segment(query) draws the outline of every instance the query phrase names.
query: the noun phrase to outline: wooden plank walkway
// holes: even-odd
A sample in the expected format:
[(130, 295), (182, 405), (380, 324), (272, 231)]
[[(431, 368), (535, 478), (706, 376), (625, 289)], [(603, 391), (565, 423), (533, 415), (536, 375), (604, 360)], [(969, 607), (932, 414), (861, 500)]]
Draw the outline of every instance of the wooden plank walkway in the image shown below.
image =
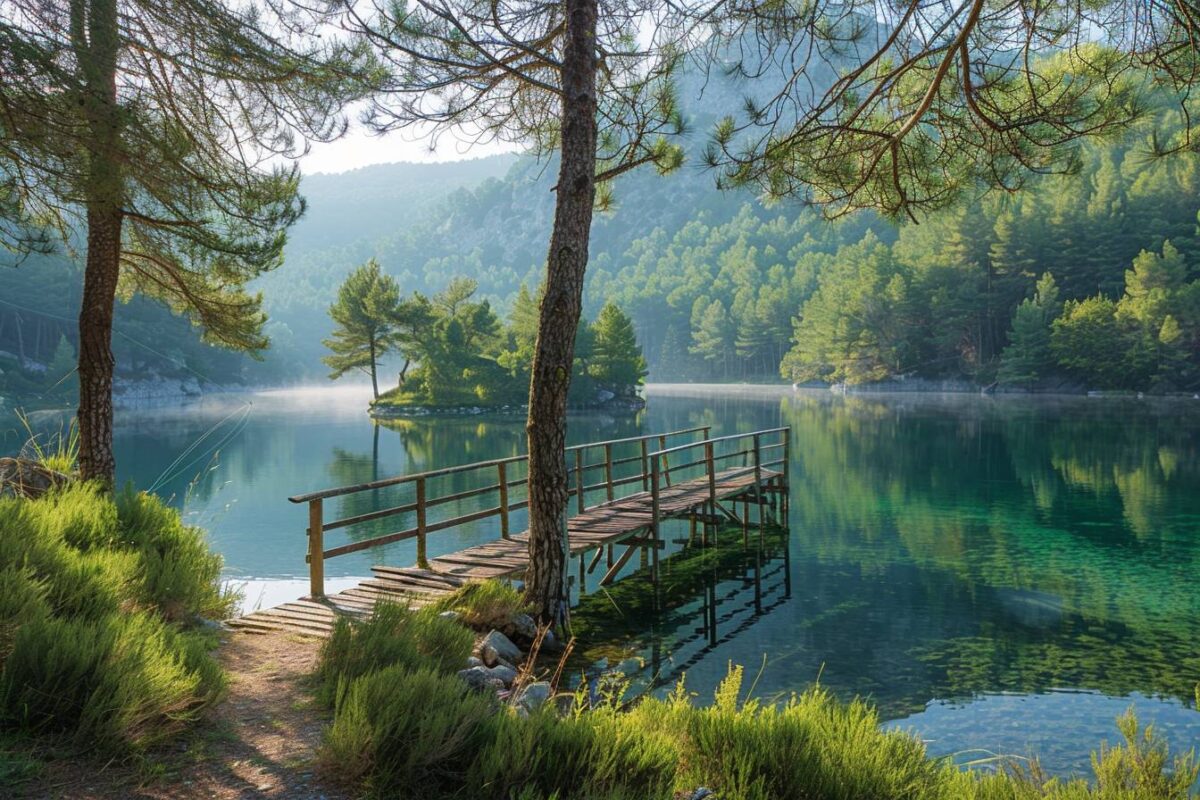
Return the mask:
[[(522, 580), (528, 567), (528, 531), (509, 536), (509, 513), (527, 506), (527, 501), (513, 501), (509, 493), (527, 482), (508, 473), (526, 459), (519, 457), (454, 467), (289, 498), (309, 505), (310, 596), (227, 621), (231, 627), (249, 632), (289, 631), (303, 635), (328, 636), (338, 616), (367, 617), (380, 600), (396, 600), (418, 607), (432, 603), (469, 582), (497, 578)], [(686, 517), (712, 525), (723, 512), (732, 522), (737, 515), (722, 506), (723, 501), (743, 502), (741, 525), (748, 524), (751, 504), (759, 509), (760, 525), (769, 494), (782, 493), (780, 502), (786, 510), (788, 429), (780, 428), (709, 439), (707, 427), (569, 447), (575, 461), (570, 495), (579, 511), (568, 520), (569, 556), (580, 556), (580, 577), (583, 581), (583, 553), (597, 551), (587, 572), (594, 570), (606, 548), (609, 554), (601, 586), (614, 580), (634, 552), (649, 553), (653, 558), (652, 579), (656, 581), (659, 550), (665, 546), (658, 532), (661, 520)], [(324, 593), (324, 559), (408, 538), (417, 538), (417, 567), (373, 566), (373, 577), (331, 596)], [(417, 501), (329, 522), (324, 519), (322, 500), (395, 486), (405, 483), (415, 485)], [(500, 538), (430, 559), (425, 558), (426, 533), (498, 517)], [(416, 527), (324, 550), (323, 531), (416, 512)], [(436, 478), (495, 470), (497, 483), (431, 498), (426, 484)], [(499, 494), (499, 506), (430, 523), (426, 511), (441, 504), (490, 494)], [(689, 436), (702, 431), (704, 439), (666, 448), (668, 437)], [(703, 458), (672, 466), (667, 460), (703, 448)], [(589, 491), (605, 491), (608, 501), (586, 508), (583, 501)], [(640, 463), (640, 474), (614, 478), (614, 467)], [(702, 476), (672, 481), (672, 473), (703, 466)], [(587, 486), (584, 475), (590, 470), (603, 470), (604, 482)], [(615, 459), (612, 448), (625, 445), (640, 448), (630, 456)], [(603, 449), (603, 462), (585, 464), (585, 453)], [(616, 497), (617, 488), (640, 483), (642, 490)], [(720, 470), (718, 461), (741, 460), (741, 465)], [(742, 448), (716, 455), (716, 444)], [(764, 445), (760, 440), (774, 435), (780, 442)], [(614, 558), (615, 545), (625, 545), (625, 552)], [(650, 452), (650, 441), (663, 449)]]
[[(651, 496), (649, 492), (640, 492), (590, 508), (568, 520), (568, 537), (571, 556), (620, 542), (648, 529), (652, 523)], [(430, 569), (436, 573), (471, 579), (514, 577), (520, 579), (528, 565), (528, 531), (506, 540), (501, 539), (430, 559)], [(660, 491), (660, 517), (665, 518), (688, 516), (709, 500), (709, 478), (704, 476), (676, 484)], [(737, 468), (715, 473), (716, 496), (722, 500), (742, 495), (755, 484), (753, 470)], [(764, 488), (781, 474), (764, 469), (761, 474)]]
[(453, 592), (467, 581), (423, 569), (377, 566), (372, 568), (374, 577), (344, 591), (318, 599), (304, 598), (228, 620), (226, 624), (235, 629), (249, 633), (265, 633), (284, 631), (305, 635), (324, 637), (329, 635), (338, 617), (366, 618), (380, 599), (403, 603), (413, 607), (421, 607)]

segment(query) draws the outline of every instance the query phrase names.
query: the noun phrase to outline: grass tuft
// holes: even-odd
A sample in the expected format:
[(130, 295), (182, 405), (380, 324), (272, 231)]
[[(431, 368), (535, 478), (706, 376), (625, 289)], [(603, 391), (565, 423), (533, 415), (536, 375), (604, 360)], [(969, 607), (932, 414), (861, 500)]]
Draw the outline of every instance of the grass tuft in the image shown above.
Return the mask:
[(529, 612), (529, 607), (521, 592), (508, 583), (493, 580), (468, 583), (437, 602), (434, 607), (439, 611), (452, 610), (458, 612), (463, 623), (472, 628), (480, 629), (503, 628), (518, 615)]

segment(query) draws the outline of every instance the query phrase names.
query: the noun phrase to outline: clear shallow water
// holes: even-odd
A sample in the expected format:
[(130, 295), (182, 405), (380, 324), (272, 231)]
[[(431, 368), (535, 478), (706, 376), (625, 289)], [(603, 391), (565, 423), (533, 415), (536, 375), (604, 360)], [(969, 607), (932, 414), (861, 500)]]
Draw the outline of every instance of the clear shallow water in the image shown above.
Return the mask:
[[(670, 560), (657, 604), (639, 580), (583, 597), (574, 615), (584, 641), (578, 666), (619, 665), (646, 687), (665, 687), (685, 672), (690, 689), (707, 696), (732, 662), (743, 663), (759, 697), (778, 698), (817, 679), (840, 694), (870, 696), (890, 724), (917, 731), (935, 752), (969, 761), (990, 753), (1038, 757), (1053, 773), (1087, 772), (1089, 751), (1103, 739), (1116, 740), (1115, 717), (1131, 705), (1168, 735), (1177, 750), (1200, 745), (1200, 714), (1191, 707), (1200, 661), (1200, 402), (905, 395), (844, 397), (761, 387), (716, 389), (652, 388), (647, 409), (636, 418), (573, 415), (569, 439), (579, 442), (710, 424), (716, 435), (782, 425), (793, 426), (790, 533), (743, 549), (739, 530), (710, 550), (690, 551)], [(183, 501), (188, 518), (208, 528), (232, 579), (249, 580), (248, 602), (270, 604), (299, 587), (280, 580), (304, 578), (305, 509), (287, 503), (287, 495), (399, 473), (522, 453), (522, 418), (497, 416), (414, 420), (375, 430), (364, 414), (365, 396), (356, 389), (213, 399), (189, 408), (123, 415), (116, 437), (121, 476)], [(330, 577), (366, 575), (372, 563), (412, 564), (412, 541), (327, 561)], [(431, 556), (497, 536), (493, 526), (430, 535)], [(326, 514), (343, 516), (371, 509), (361, 504), (339, 503)]]

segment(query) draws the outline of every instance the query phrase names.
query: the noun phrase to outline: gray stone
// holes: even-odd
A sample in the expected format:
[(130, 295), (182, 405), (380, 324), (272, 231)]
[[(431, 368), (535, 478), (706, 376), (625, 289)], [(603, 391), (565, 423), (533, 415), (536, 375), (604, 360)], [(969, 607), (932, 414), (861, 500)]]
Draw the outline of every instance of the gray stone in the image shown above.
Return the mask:
[(490, 668), (486, 668), (489, 676), (502, 681), (506, 687), (511, 685), (516, 679), (518, 674), (517, 670), (509, 666), (501, 664)]
[(482, 660), (475, 656), (468, 657), (466, 662), (468, 668), (473, 667), (480, 667), (484, 666)]
[(458, 672), (458, 676), (466, 683), (469, 688), (475, 691), (500, 691), (506, 688), (504, 682), (490, 675), (490, 670), (485, 667), (472, 667)]
[(457, 611), (453, 610), (448, 610), (438, 614), (439, 618), (440, 618), (452, 621), (457, 621), (461, 618), (461, 614)]
[(689, 800), (704, 800), (707, 798), (716, 798), (716, 794), (711, 789), (702, 786), (696, 789), (690, 797)]
[(510, 635), (516, 636), (532, 642), (537, 637), (538, 631), (538, 626), (532, 617), (526, 614), (517, 614), (510, 621), (508, 627)]
[(493, 666), (501, 660), (511, 663), (519, 663), (522, 659), (522, 650), (500, 631), (492, 630), (485, 637), (480, 648), (482, 660), (489, 666)]
[(549, 683), (544, 681), (532, 683), (527, 686), (522, 690), (516, 704), (528, 710), (533, 710), (541, 706), (549, 700), (551, 695), (551, 687)]

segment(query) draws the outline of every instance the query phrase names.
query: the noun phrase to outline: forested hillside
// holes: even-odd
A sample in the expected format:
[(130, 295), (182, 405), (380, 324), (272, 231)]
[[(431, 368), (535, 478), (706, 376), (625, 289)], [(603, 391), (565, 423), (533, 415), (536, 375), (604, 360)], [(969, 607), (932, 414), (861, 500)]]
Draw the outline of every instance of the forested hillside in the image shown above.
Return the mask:
[[(1200, 165), (1194, 157), (1149, 160), (1145, 138), (1085, 149), (1078, 175), (1042, 179), (1018, 196), (990, 195), (917, 224), (893, 224), (866, 212), (828, 223), (816, 209), (792, 202), (766, 207), (748, 193), (721, 193), (695, 157), (673, 176), (633, 173), (614, 186), (615, 206), (595, 220), (585, 313), (593, 317), (609, 299), (631, 316), (649, 363), (650, 380), (819, 380), (854, 383), (899, 376), (963, 379), (1050, 388), (1196, 389), (1200, 326), (1197, 214), (1200, 204)], [(438, 292), (457, 275), (477, 280), (479, 296), (505, 316), (523, 283), (532, 291), (540, 277), (552, 212), (554, 166), (510, 155), (439, 165), (385, 165), (304, 180), (310, 211), (291, 233), (284, 266), (257, 282), (265, 297), (273, 346), (263, 363), (200, 344), (186, 321), (143, 299), (118, 308), (118, 364), (123, 374), (222, 375), (222, 384), (324, 379), (321, 341), (331, 330), (326, 312), (344, 276), (372, 256), (399, 282), (401, 294)], [(34, 259), (17, 270), (0, 270), (0, 349), (34, 362), (33, 385), (45, 382), (61, 341), (72, 348), (79, 282), (73, 266)], [(1143, 276), (1128, 284), (1126, 275), (1143, 249), (1161, 256), (1140, 261)], [(1052, 296), (1037, 300), (1034, 286), (1049, 273)], [(10, 357), (7, 382), (19, 391)]]

